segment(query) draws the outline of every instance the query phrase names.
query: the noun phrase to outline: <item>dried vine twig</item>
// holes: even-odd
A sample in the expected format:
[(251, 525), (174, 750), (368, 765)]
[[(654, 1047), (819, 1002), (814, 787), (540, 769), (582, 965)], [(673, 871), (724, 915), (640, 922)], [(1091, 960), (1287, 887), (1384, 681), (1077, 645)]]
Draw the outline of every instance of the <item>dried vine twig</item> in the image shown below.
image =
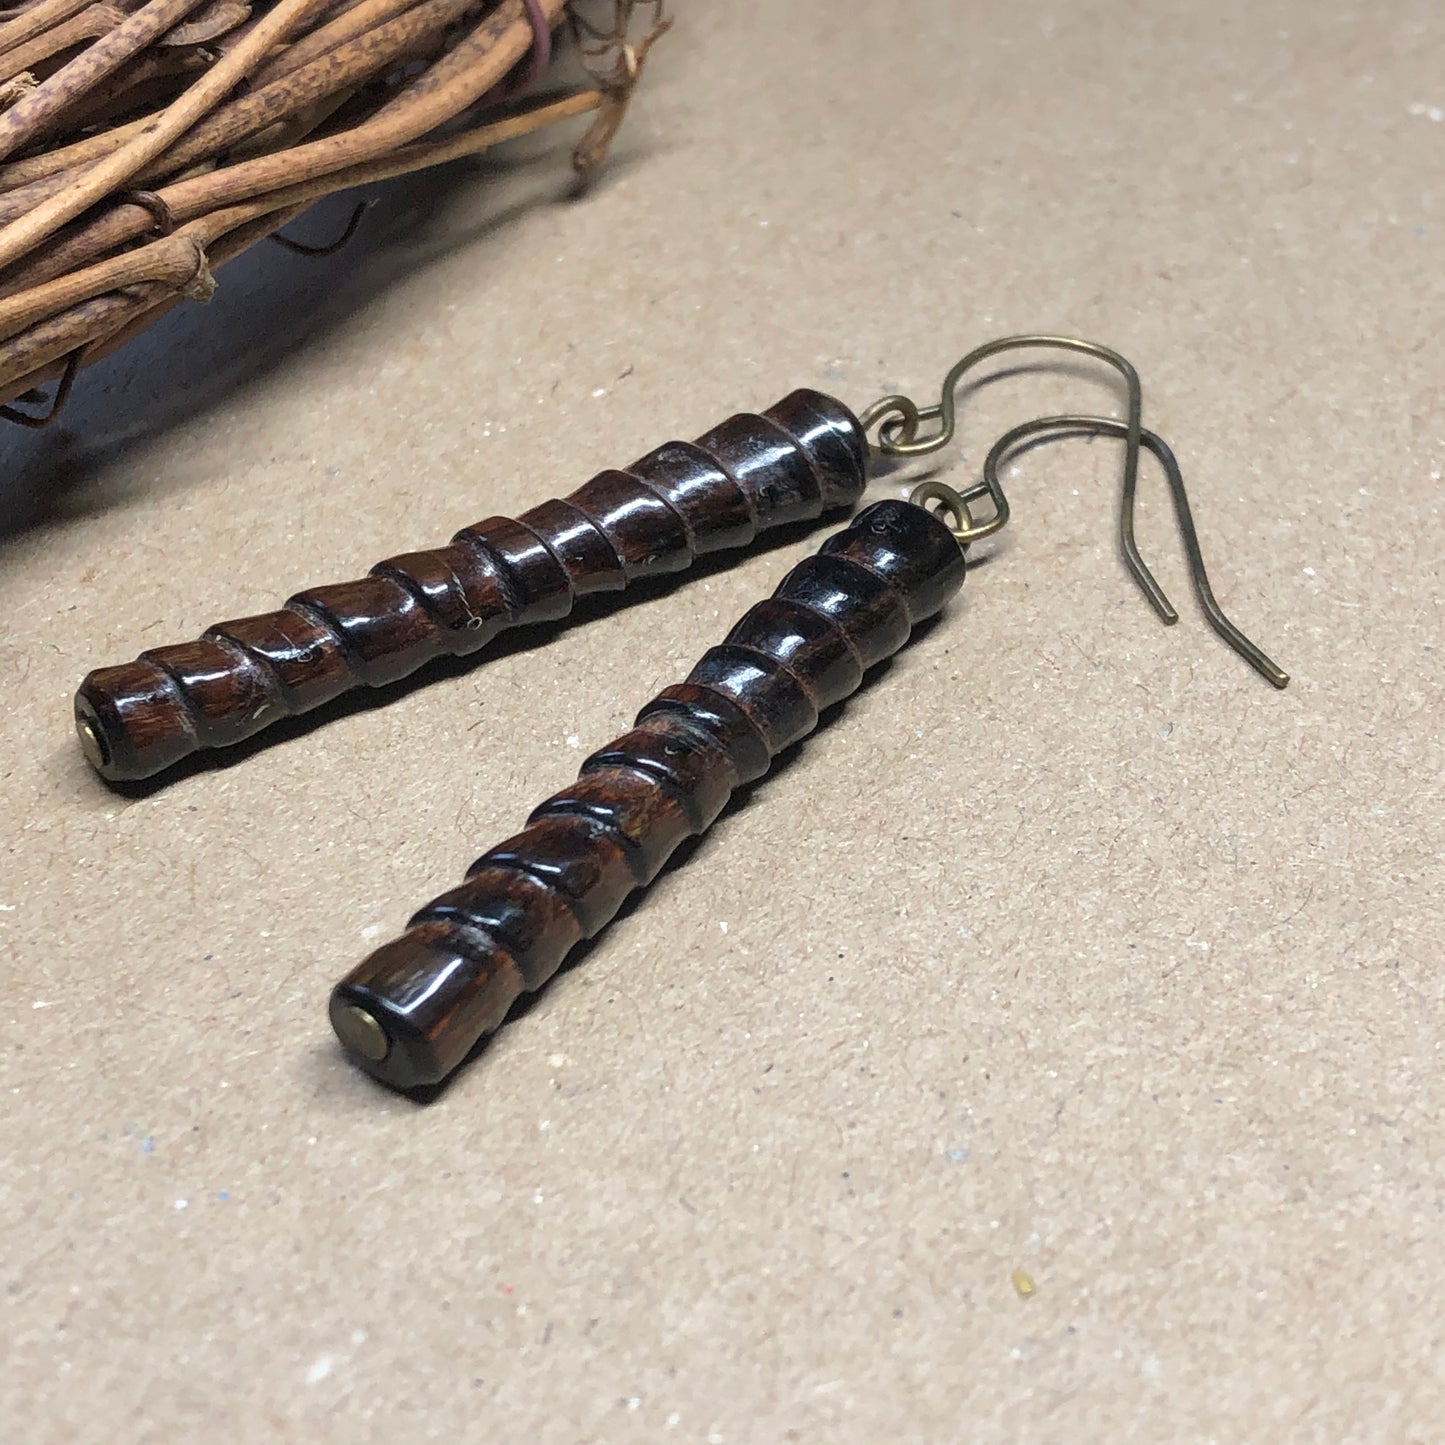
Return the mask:
[[(575, 26), (596, 85), (497, 110), (520, 82), (507, 76), (532, 56), (524, 85), (551, 55), (550, 31), (563, 21), (567, 0), (255, 0), (30, 0), (0, 26), (0, 402), (24, 396), (41, 382), (99, 359), (185, 298), (206, 299), (215, 288), (215, 267), (276, 232), (320, 197), (441, 163), (590, 112), (594, 123), (573, 154), (584, 172), (600, 163), (624, 113), (650, 46), (669, 24), (656, 0), (616, 0), (611, 30), (580, 20)], [(628, 26), (639, 9), (649, 13), (645, 34), (629, 39)]]

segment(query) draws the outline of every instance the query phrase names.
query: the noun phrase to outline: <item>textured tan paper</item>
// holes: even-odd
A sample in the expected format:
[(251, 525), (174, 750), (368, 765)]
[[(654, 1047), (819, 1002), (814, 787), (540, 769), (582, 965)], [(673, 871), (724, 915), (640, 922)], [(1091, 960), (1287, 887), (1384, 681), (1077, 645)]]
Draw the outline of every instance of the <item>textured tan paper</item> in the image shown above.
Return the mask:
[[(16, 1445), (305, 1441), (728, 1442), (1437, 1442), (1445, 1431), (1445, 1125), (1442, 1121), (1441, 473), (1445, 466), (1445, 17), (1431, 0), (1050, 5), (750, 3), (680, 6), (610, 170), (590, 196), (568, 200), (562, 142), (385, 191), (354, 248), (321, 264), (273, 251), (80, 385), (62, 428), (7, 434), (0, 578), (4, 1173), (0, 1180), (0, 1421)], [(1116, 444), (1073, 442), (1020, 459), (1010, 524), (947, 615), (763, 785), (430, 1107), (387, 1095), (342, 1062), (323, 1014), (330, 982), (519, 820), (819, 540), (800, 540), (140, 798), (117, 796), (88, 775), (69, 732), (69, 696), (83, 672), (543, 497), (805, 383), (860, 405), (899, 385), (926, 399), (955, 355), (992, 335), (1040, 327), (1098, 337), (1139, 364), (1149, 420), (1178, 448), (1221, 600), (1295, 675), (1276, 695), (1208, 632), (1193, 605), (1158, 473), (1146, 470), (1140, 540), (1184, 618), (1161, 628), (1115, 558)], [(1107, 372), (1068, 366), (983, 388), (940, 475), (970, 477), (997, 431), (1041, 410), (1119, 408)]]

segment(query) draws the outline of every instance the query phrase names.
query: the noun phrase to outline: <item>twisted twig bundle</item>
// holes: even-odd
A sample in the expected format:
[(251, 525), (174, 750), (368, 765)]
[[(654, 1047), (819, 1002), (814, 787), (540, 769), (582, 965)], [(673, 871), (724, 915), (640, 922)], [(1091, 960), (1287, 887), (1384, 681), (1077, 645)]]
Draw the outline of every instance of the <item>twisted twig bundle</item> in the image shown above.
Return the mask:
[(0, 17), (0, 403), (20, 397), (45, 379), (73, 373), (145, 328), (183, 297), (209, 297), (215, 267), (276, 232), (320, 196), (451, 160), (575, 115), (598, 113), (574, 160), (585, 171), (600, 160), (619, 122), (648, 46), (664, 27), (653, 4), (653, 32), (633, 47), (624, 38), (635, 0), (617, 0), (617, 29), (593, 49), (598, 86), (499, 110), (508, 74), (530, 55), (529, 81), (546, 62), (564, 0), (83, 0), (30, 0)]

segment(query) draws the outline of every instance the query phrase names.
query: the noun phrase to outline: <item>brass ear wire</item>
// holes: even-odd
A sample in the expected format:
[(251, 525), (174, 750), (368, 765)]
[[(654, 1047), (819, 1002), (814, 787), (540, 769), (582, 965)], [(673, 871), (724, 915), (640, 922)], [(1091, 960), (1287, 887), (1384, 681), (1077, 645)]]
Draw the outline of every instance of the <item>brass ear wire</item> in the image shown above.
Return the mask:
[[(1276, 688), (1284, 689), (1290, 680), (1287, 674), (1231, 621), (1220, 606), (1210, 585), (1180, 466), (1171, 448), (1156, 434), (1146, 429), (1140, 431), (1140, 443), (1161, 462), (1171, 495), (1196, 597), (1211, 626), (1231, 647)], [(1004, 496), (998, 475), (1002, 462), (1023, 441), (1043, 434), (1054, 433), (1047, 439), (1056, 440), (1067, 434), (1090, 433), (1128, 438), (1128, 423), (1112, 418), (1077, 415), (1062, 415), (1035, 419), (1015, 427), (994, 442), (984, 464), (985, 480), (959, 494), (963, 504), (987, 494), (997, 507)], [(991, 517), (979, 529), (995, 530), (1004, 523)], [(1005, 500), (1000, 514), (1007, 521), (1008, 511)], [(1165, 621), (1177, 620), (1176, 613)]]
[[(1177, 623), (1179, 614), (1141, 557), (1135, 537), (1134, 520), (1140, 449), (1145, 446), (1161, 461), (1170, 490), (1196, 596), (1213, 629), (1276, 688), (1284, 688), (1290, 679), (1221, 609), (1210, 586), (1182, 475), (1172, 451), (1159, 436), (1142, 428), (1142, 387), (1135, 367), (1113, 348), (1076, 338), (1040, 334), (1004, 337), (974, 349), (953, 366), (945, 378), (939, 404), (920, 408), (906, 396), (890, 395), (874, 403), (859, 416), (865, 434), (878, 425), (874, 451), (885, 457), (914, 457), (938, 451), (952, 439), (957, 425), (956, 391), (964, 375), (982, 361), (1001, 352), (1029, 348), (1061, 349), (1091, 356), (1113, 365), (1125, 379), (1127, 394), (1126, 420), (1072, 414), (1040, 418), (1011, 429), (992, 446), (984, 465), (984, 480), (960, 492), (933, 480), (915, 489), (911, 499), (921, 505), (940, 504), (953, 515), (955, 535), (962, 547), (1000, 530), (1011, 513), (998, 473), (1003, 459), (1025, 439), (1047, 433), (1082, 432), (1122, 437), (1126, 442), (1118, 528), (1121, 550), (1129, 570), (1165, 625)], [(994, 515), (975, 523), (967, 503), (986, 496), (992, 500)], [(920, 426), (937, 422), (937, 431), (919, 438)]]
[[(1000, 338), (976, 348), (956, 363), (945, 376), (939, 404), (921, 408), (903, 396), (888, 396), (874, 403), (859, 417), (865, 432), (882, 420), (874, 447), (879, 456), (911, 458), (937, 451), (952, 441), (956, 428), (956, 391), (964, 376), (981, 362), (1004, 351), (1038, 348), (1065, 350), (1092, 356), (1113, 365), (1125, 379), (1127, 390), (1126, 444), (1119, 526), (1120, 545), (1128, 568), (1160, 617), (1168, 624), (1177, 621), (1178, 615), (1140, 555), (1134, 536), (1134, 508), (1141, 436), (1142, 390), (1137, 371), (1122, 354), (1101, 344), (1076, 338), (1043, 334), (1029, 334)], [(938, 430), (921, 439), (916, 435), (922, 422), (939, 422)]]

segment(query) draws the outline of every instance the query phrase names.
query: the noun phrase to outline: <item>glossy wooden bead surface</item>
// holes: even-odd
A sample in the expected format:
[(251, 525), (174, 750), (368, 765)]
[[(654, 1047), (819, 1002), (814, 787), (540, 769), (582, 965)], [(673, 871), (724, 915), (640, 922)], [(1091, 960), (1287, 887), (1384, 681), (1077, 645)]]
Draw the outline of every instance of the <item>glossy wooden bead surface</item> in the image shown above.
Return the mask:
[(763, 531), (857, 502), (866, 481), (867, 446), (857, 420), (840, 401), (804, 388), (759, 415), (737, 414), (693, 443), (669, 442), (623, 470), (606, 470), (565, 499), (547, 501), (514, 519), (495, 517), (464, 529), (445, 547), (388, 558), (357, 581), (310, 588), (295, 595), (277, 612), (216, 624), (196, 641), (146, 650), (135, 662), (93, 671), (83, 680), (75, 701), (77, 730), (89, 761), (108, 780), (150, 777), (198, 750), (228, 747), (287, 717), (306, 712), (351, 689), (392, 683), (441, 655), (470, 655), (510, 626), (563, 619), (583, 594), (619, 590), (639, 579), (684, 570), (700, 555), (746, 546)]
[(899, 500), (873, 504), (786, 577), (773, 597), (753, 607), (680, 685), (668, 688), (642, 710), (633, 729), (587, 759), (576, 783), (537, 807), (523, 831), (480, 857), (464, 883), (415, 913), (404, 935), (378, 949), (337, 986), (331, 1000), (331, 1021), (354, 1058), (375, 1076), (401, 1089), (438, 1082), (454, 1069), (483, 1035), (497, 1028), (520, 993), (542, 987), (574, 945), (606, 926), (632, 890), (650, 883), (680, 843), (710, 826), (739, 786), (763, 776), (775, 755), (814, 730), (821, 710), (854, 693), (867, 669), (901, 648), (916, 623), (940, 609), (964, 579), (964, 557), (946, 524), (922, 508)]

